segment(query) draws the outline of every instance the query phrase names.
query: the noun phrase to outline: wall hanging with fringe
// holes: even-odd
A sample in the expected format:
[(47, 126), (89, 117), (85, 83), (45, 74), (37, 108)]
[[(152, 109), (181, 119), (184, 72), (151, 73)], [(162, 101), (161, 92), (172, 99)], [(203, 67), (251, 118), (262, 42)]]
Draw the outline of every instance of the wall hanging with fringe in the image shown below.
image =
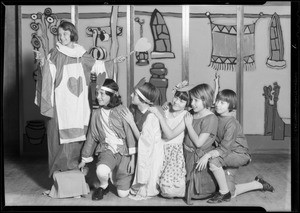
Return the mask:
[[(236, 48), (237, 40), (237, 32), (236, 17), (233, 21), (234, 24), (224, 24), (220, 23), (216, 20), (213, 21), (210, 16), (210, 13), (205, 13), (209, 19), (211, 27), (212, 41), (212, 51), (211, 58), (209, 66), (215, 70), (234, 71), (236, 66), (237, 58), (237, 46)], [(251, 71), (255, 69), (255, 25), (259, 17), (256, 21), (250, 24), (244, 25), (244, 36), (243, 51), (242, 51), (244, 66), (244, 70)]]

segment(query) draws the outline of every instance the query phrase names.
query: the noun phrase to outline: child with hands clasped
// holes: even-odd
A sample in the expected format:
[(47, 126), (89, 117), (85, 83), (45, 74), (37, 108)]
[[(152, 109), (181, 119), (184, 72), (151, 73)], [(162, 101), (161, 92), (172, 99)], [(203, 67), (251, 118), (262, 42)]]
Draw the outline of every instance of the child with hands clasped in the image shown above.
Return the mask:
[(232, 195), (234, 197), (242, 193), (253, 190), (272, 191), (273, 193), (274, 189), (270, 184), (263, 180), (261, 175), (256, 176), (254, 181), (248, 183), (235, 185), (235, 176), (237, 169), (241, 166), (247, 165), (251, 160), (251, 159), (246, 138), (243, 133), (241, 125), (239, 123), (232, 114), (232, 110), (236, 109), (237, 100), (236, 93), (228, 88), (218, 93), (215, 106), (216, 113), (218, 114), (218, 128), (216, 140), (216, 148), (205, 154), (198, 162), (196, 168), (200, 170), (206, 169), (207, 163), (215, 178), (219, 187), (219, 191), (215, 193), (212, 198), (208, 199), (207, 203), (219, 203), (225, 201), (230, 201)]
[(111, 180), (117, 188), (118, 197), (124, 197), (128, 196), (130, 187), (132, 182), (134, 169), (136, 148), (136, 141), (129, 125), (121, 116), (121, 111), (126, 108), (122, 105), (118, 90), (118, 85), (111, 79), (106, 79), (103, 85), (97, 81), (96, 95), (100, 108), (93, 112), (86, 140), (81, 153), (82, 155), (82, 160), (78, 167), (82, 169), (86, 163), (93, 161), (93, 154), (97, 155), (97, 164), (96, 173), (100, 183), (100, 187), (96, 189), (92, 196), (92, 200), (101, 200), (105, 194), (107, 194), (109, 190), (108, 185), (109, 178), (113, 176), (115, 180)]

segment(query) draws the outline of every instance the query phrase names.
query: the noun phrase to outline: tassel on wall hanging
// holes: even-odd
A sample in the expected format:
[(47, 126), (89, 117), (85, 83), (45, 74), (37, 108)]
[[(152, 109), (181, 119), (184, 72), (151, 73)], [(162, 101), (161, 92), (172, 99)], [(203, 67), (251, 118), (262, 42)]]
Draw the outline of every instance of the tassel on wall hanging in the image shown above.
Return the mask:
[(266, 63), (267, 66), (274, 69), (282, 69), (286, 67), (286, 62), (284, 59), (284, 48), (282, 31), (280, 21), (279, 15), (276, 13), (274, 13), (271, 18), (270, 27), (270, 55)]
[[(215, 70), (234, 71), (236, 66), (237, 58), (237, 31), (236, 18), (234, 24), (222, 24), (212, 20), (209, 13), (207, 11), (206, 15), (209, 19), (211, 27), (212, 41), (212, 51), (211, 58), (209, 66)], [(244, 70), (249, 71), (255, 69), (255, 25), (258, 19), (256, 21), (250, 24), (244, 25), (244, 36), (243, 51), (242, 51), (244, 66)]]

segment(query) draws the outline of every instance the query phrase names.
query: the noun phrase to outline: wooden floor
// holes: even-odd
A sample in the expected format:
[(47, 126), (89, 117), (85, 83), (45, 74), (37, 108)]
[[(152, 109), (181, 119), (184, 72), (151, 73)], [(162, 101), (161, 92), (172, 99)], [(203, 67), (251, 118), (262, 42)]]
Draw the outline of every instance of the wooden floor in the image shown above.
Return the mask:
[[(133, 207), (138, 208), (144, 208), (148, 209), (152, 206), (159, 206), (159, 210), (165, 208), (175, 208), (175, 210), (186, 210), (192, 208), (210, 210), (216, 207), (223, 210), (230, 209), (236, 207), (261, 207), (267, 211), (291, 211), (291, 159), (289, 154), (254, 154), (252, 163), (245, 167), (240, 168), (237, 178), (237, 183), (242, 183), (252, 181), (257, 174), (262, 174), (266, 180), (272, 184), (275, 188), (275, 193), (257, 191), (253, 191), (240, 195), (228, 202), (217, 204), (209, 204), (205, 201), (193, 200), (193, 205), (189, 206), (181, 199), (167, 199), (160, 197), (155, 197), (148, 200), (140, 201), (135, 201), (128, 198), (121, 198), (117, 197), (111, 185), (111, 192), (106, 195), (102, 201), (91, 201), (91, 193), (83, 198), (54, 199), (41, 194), (46, 190), (50, 189), (52, 182), (47, 175), (47, 159), (39, 157), (26, 157), (21, 158), (11, 157), (5, 157), (4, 162), (5, 207), (9, 208), (21, 206), (30, 207), (38, 207), (44, 210), (48, 210), (55, 206), (60, 209), (69, 206), (74, 210), (100, 210), (99, 206), (105, 206), (105, 210), (113, 209), (119, 207), (118, 210), (126, 210)], [(88, 183), (92, 185), (92, 179), (88, 179)]]

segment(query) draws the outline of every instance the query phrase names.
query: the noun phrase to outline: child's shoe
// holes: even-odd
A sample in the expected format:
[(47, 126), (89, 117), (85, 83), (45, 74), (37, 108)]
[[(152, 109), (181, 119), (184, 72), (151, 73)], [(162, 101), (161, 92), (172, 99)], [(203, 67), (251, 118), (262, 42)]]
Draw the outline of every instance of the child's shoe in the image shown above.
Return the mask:
[(221, 194), (220, 192), (216, 192), (214, 196), (206, 201), (208, 202), (206, 203), (220, 203), (224, 201), (229, 202), (231, 199), (231, 193), (229, 192), (225, 194)]
[(268, 191), (273, 192), (275, 191), (274, 187), (264, 180), (262, 175), (257, 175), (255, 178), (255, 180), (261, 183), (263, 187), (262, 191)]
[(96, 200), (102, 200), (104, 195), (106, 195), (109, 191), (109, 187), (108, 187), (105, 189), (104, 189), (100, 187), (99, 188), (98, 187), (92, 195), (92, 200), (98, 201)]

